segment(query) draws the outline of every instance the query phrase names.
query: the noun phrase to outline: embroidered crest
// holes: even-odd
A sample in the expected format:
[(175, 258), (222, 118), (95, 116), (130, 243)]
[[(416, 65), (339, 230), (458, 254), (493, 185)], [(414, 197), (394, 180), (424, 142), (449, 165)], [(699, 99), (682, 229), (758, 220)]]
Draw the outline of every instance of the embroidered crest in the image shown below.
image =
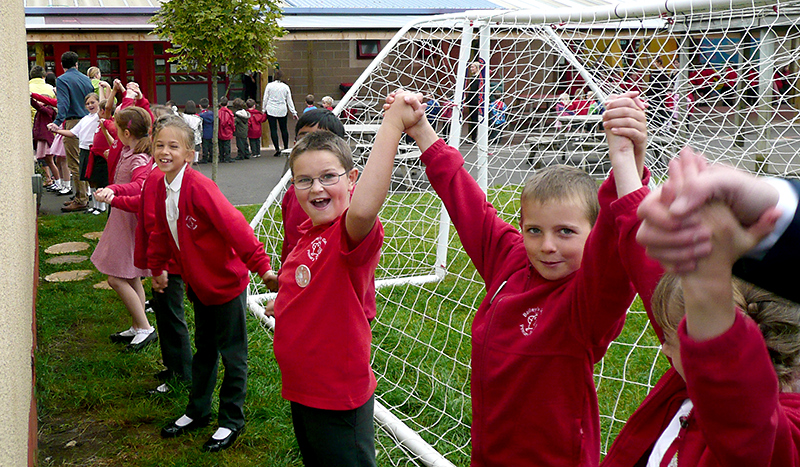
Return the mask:
[(538, 318), (542, 312), (541, 308), (537, 307), (535, 308), (531, 308), (523, 313), (524, 323), (520, 325), (520, 329), (523, 335), (526, 336), (530, 335), (536, 327)]
[(297, 284), (302, 288), (306, 287), (310, 283), (311, 274), (310, 269), (305, 265), (299, 265), (295, 272), (295, 279)]
[(327, 242), (326, 238), (318, 237), (314, 240), (313, 240), (308, 250), (308, 256), (312, 262), (317, 260)]
[(197, 220), (191, 216), (187, 216), (186, 219), (186, 226), (191, 230), (195, 230), (198, 226)]

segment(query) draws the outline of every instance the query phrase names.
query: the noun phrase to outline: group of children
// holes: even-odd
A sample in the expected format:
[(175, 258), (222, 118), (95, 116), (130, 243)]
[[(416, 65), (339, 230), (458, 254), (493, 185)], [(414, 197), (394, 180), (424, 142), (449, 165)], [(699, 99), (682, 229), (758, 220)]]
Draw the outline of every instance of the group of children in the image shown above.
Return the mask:
[[(372, 415), (376, 380), (370, 365), (371, 322), (377, 314), (374, 281), (384, 234), (378, 213), (388, 193), (396, 149), (404, 133), (417, 142), (430, 184), (442, 199), (466, 251), (487, 287), (472, 324), (472, 466), (595, 466), (600, 464), (600, 424), (593, 369), (624, 325), (625, 314), (636, 292), (641, 296), (665, 353), (673, 364), (622, 431), (602, 464), (612, 466), (800, 465), (800, 397), (793, 394), (800, 358), (797, 342), (800, 320), (796, 305), (731, 279), (732, 263), (759, 241), (733, 219), (729, 208), (710, 204), (696, 220), (712, 230), (713, 252), (692, 272), (666, 275), (636, 241), (638, 205), (648, 193), (649, 171), (644, 166), (647, 137), (644, 104), (635, 91), (608, 98), (603, 119), (613, 171), (600, 187), (581, 169), (553, 165), (534, 174), (521, 191), (519, 225), (504, 222), (465, 168), (462, 154), (439, 138), (426, 117), (422, 95), (401, 91), (387, 95), (384, 118), (360, 180), (339, 121), (326, 110), (309, 110), (298, 123), (298, 140), (288, 160), (293, 183), (282, 204), (285, 238), (280, 271), (275, 275), (263, 247), (242, 215), (228, 203), (215, 184), (191, 167), (196, 158), (196, 131), (180, 116), (168, 115), (153, 120), (140, 93), (129, 84), (122, 108), (113, 115), (115, 138), (104, 123), (100, 132), (111, 140), (108, 156), (111, 184), (94, 195), (115, 207), (92, 259), (124, 301), (134, 325), (111, 338), (138, 346), (155, 340), (155, 332), (143, 315), (144, 294), (138, 277), (152, 275), (160, 330), (173, 329), (171, 357), (163, 356), (169, 372), (192, 386), (186, 413), (161, 429), (163, 437), (173, 437), (208, 425), (220, 355), (225, 370), (219, 397), (218, 428), (203, 447), (210, 452), (230, 447), (243, 428), (247, 375), (245, 304), (249, 270), (279, 292), (273, 305), (276, 322), (274, 350), (282, 376), (282, 394), (290, 403), (295, 434), (305, 465), (376, 465)], [(184, 282), (195, 310), (195, 353), (190, 364), (188, 334), (180, 307)], [(219, 119), (231, 122), (252, 121), (254, 102), (233, 112), (222, 105)]]

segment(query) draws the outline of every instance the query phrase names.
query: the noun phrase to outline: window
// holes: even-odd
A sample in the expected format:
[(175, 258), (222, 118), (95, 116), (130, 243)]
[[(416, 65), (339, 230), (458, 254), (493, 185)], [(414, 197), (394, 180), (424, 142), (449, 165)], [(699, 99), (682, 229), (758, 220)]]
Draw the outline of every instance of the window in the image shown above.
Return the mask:
[(357, 59), (370, 59), (376, 57), (381, 48), (379, 40), (357, 40)]

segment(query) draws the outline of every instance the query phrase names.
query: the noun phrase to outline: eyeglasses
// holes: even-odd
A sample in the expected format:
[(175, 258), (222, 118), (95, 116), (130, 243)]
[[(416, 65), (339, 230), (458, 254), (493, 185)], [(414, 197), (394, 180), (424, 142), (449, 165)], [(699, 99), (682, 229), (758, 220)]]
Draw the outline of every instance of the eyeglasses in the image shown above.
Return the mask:
[(345, 172), (340, 174), (332, 173), (326, 173), (321, 176), (316, 178), (310, 177), (304, 177), (297, 179), (293, 180), (293, 183), (297, 189), (303, 190), (310, 189), (313, 185), (314, 180), (318, 180), (322, 186), (331, 186), (337, 184), (339, 181), (341, 176), (348, 174)]

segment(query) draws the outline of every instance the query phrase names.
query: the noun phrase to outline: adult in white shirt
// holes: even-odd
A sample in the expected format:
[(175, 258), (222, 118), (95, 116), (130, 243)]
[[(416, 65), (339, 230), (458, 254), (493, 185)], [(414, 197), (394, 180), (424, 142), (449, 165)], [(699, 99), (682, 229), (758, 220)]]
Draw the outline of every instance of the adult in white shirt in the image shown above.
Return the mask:
[(289, 143), (289, 134), (287, 126), (287, 114), (291, 111), (292, 117), (296, 120), (298, 115), (291, 97), (291, 92), (289, 86), (282, 81), (283, 74), (280, 70), (276, 70), (273, 77), (273, 81), (266, 86), (263, 98), (263, 112), (266, 114), (270, 129), (271, 139), (276, 151), (274, 156), (278, 158), (281, 154), (281, 147), (279, 143), (277, 127), (280, 126), (284, 149), (288, 149)]

